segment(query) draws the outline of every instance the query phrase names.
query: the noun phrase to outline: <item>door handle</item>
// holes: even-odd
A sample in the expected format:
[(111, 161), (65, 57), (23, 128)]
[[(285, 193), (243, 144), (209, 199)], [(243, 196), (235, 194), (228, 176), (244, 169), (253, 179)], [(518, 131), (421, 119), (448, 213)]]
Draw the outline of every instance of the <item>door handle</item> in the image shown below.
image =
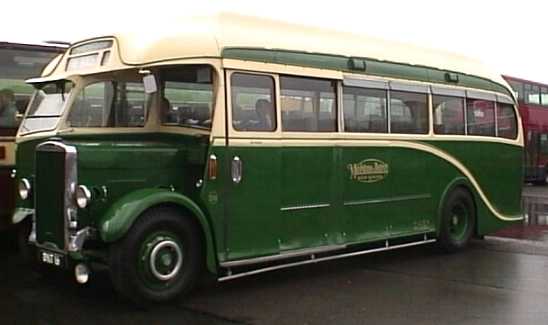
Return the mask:
[(237, 156), (234, 156), (232, 161), (231, 164), (231, 173), (232, 179), (234, 183), (238, 184), (241, 182), (242, 178), (242, 163), (241, 159)]

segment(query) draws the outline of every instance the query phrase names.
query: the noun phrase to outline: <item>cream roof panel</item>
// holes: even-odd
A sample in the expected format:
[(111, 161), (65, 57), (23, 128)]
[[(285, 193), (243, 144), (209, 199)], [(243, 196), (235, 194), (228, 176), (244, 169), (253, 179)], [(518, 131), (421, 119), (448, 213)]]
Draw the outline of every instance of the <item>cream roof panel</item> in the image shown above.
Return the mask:
[(489, 79), (503, 85), (507, 85), (500, 75), (489, 70), (480, 62), (458, 55), (442, 51), (422, 48), (416, 46), (383, 40), (362, 35), (313, 27), (230, 13), (220, 13), (212, 15), (181, 18), (177, 21), (166, 21), (162, 23), (144, 24), (134, 31), (115, 34), (119, 49), (121, 61), (127, 65), (141, 65), (165, 60), (198, 57), (220, 57), (224, 48), (244, 47), (295, 51), (367, 58), (456, 71)]

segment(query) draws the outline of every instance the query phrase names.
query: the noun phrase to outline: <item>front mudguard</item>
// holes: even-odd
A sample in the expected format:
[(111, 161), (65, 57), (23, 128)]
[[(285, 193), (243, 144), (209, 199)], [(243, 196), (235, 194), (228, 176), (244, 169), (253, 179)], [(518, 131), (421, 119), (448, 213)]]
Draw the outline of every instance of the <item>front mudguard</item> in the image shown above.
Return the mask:
[(206, 216), (196, 203), (182, 194), (165, 189), (156, 188), (138, 190), (125, 195), (112, 205), (100, 220), (98, 226), (100, 238), (105, 242), (110, 243), (118, 240), (126, 234), (137, 219), (143, 212), (152, 207), (164, 204), (171, 204), (176, 205), (190, 212), (193, 216), (182, 216), (185, 217), (195, 217), (202, 229), (206, 246), (206, 262), (208, 270), (214, 274), (217, 274), (217, 267), (215, 250), (211, 225)]

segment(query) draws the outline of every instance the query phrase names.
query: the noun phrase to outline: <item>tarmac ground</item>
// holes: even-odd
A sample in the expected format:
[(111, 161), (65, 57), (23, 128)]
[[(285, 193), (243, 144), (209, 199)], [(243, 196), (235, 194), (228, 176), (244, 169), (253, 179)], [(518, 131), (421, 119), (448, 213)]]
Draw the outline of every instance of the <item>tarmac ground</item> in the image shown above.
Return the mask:
[(72, 277), (38, 273), (27, 267), (19, 260), (9, 234), (0, 234), (0, 324), (267, 324), (525, 324), (548, 324), (548, 187), (524, 187), (524, 206), (528, 220), (523, 224), (471, 243), (470, 248), (455, 254), (441, 254), (433, 244), (298, 267), (220, 283), (209, 283), (200, 286), (188, 296), (146, 311), (136, 308), (116, 294), (106, 272), (95, 273), (89, 284), (82, 286), (76, 284)]

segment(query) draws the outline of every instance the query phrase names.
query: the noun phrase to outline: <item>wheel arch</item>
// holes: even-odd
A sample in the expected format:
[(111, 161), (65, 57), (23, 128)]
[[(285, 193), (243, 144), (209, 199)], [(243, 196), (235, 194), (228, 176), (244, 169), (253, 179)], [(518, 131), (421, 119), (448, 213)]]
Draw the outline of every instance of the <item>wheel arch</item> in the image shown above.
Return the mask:
[(217, 265), (215, 249), (211, 224), (202, 209), (191, 199), (179, 193), (170, 191), (166, 189), (143, 189), (132, 192), (122, 197), (112, 205), (101, 219), (98, 225), (99, 234), (102, 240), (107, 243), (111, 243), (120, 239), (126, 234), (137, 219), (146, 211), (152, 208), (163, 206), (171, 207), (183, 212), (183, 217), (188, 217), (193, 218), (202, 231), (201, 233), (204, 245), (206, 265), (208, 270), (214, 274), (217, 274)]
[(436, 230), (438, 234), (440, 229), (439, 223), (441, 219), (443, 212), (444, 205), (448, 197), (452, 192), (458, 188), (464, 189), (471, 197), (474, 208), (475, 215), (476, 215), (474, 227), (474, 234), (476, 237), (479, 233), (478, 222), (479, 207), (477, 202), (481, 202), (481, 199), (478, 195), (474, 189), (473, 185), (469, 182), (467, 178), (463, 177), (457, 177), (450, 182), (445, 188), (442, 193), (439, 200), (437, 210), (437, 222), (438, 222)]

